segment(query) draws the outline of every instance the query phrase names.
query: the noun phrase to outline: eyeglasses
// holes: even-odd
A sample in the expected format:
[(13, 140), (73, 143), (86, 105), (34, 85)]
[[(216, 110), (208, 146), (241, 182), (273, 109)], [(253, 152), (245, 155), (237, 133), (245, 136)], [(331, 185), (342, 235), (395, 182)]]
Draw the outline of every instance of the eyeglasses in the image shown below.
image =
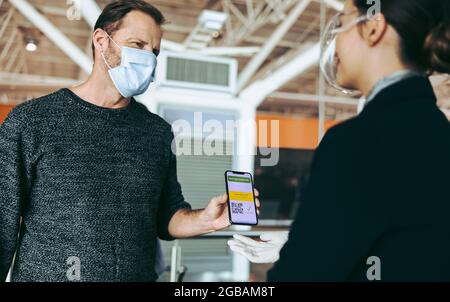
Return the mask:
[(351, 10), (353, 11), (344, 12), (340, 12), (335, 15), (330, 23), (331, 25), (332, 23), (334, 28), (335, 29), (331, 30), (331, 34), (336, 35), (334, 34), (345, 32), (347, 31), (355, 25), (359, 23), (367, 21), (370, 18), (365, 15), (362, 15), (347, 24), (343, 26), (340, 19), (343, 16), (347, 16), (351, 15), (355, 13), (359, 13), (359, 11), (357, 10)]

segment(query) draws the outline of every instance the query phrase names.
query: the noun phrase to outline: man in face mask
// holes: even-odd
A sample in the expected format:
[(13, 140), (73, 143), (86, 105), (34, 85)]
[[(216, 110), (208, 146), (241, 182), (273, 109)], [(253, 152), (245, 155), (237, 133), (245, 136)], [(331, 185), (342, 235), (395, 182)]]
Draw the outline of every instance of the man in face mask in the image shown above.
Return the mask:
[(94, 64), (93, 71), (88, 80), (79, 86), (61, 90), (18, 106), (10, 114), (0, 128), (0, 279), (4, 281), (16, 253), (12, 274), (12, 281), (154, 281), (158, 278), (155, 272), (156, 238), (168, 240), (195, 236), (225, 228), (229, 225), (226, 195), (213, 198), (206, 209), (194, 211), (184, 199), (177, 179), (176, 158), (171, 149), (173, 136), (170, 125), (135, 101), (133, 97), (146, 91), (152, 81), (161, 42), (163, 17), (156, 8), (141, 0), (116, 1), (107, 6), (97, 22), (93, 36)]

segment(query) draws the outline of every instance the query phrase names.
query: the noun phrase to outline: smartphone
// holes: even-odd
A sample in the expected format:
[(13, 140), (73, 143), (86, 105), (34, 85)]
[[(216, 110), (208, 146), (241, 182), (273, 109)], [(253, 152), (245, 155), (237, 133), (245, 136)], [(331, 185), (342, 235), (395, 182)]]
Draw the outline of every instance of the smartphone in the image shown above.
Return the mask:
[(226, 171), (225, 176), (226, 187), (228, 198), (228, 204), (230, 223), (234, 225), (257, 225), (258, 223), (257, 210), (255, 200), (253, 182), (251, 174), (246, 172)]

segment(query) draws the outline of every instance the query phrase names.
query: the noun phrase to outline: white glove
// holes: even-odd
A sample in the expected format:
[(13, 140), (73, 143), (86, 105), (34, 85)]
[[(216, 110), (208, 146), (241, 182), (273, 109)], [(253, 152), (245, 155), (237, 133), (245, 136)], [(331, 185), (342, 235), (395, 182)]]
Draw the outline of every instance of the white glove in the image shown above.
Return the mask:
[(257, 241), (247, 237), (240, 235), (236, 234), (232, 237), (235, 239), (227, 241), (229, 246), (231, 250), (247, 258), (250, 262), (255, 263), (273, 263), (278, 261), (280, 251), (288, 239), (289, 232), (269, 232), (261, 235), (260, 238), (263, 241)]

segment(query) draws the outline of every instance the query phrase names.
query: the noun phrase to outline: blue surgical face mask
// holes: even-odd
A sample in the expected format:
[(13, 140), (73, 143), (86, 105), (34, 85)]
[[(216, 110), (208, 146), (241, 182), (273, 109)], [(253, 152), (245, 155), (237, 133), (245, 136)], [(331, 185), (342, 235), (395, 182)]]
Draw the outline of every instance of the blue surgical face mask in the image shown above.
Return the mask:
[(109, 74), (115, 86), (122, 96), (126, 98), (132, 97), (143, 94), (154, 80), (155, 72), (157, 64), (157, 56), (152, 52), (144, 50), (122, 46), (120, 46), (108, 35), (110, 39), (115, 45), (121, 49), (121, 63), (118, 67), (113, 68), (108, 64), (103, 53), (102, 56), (109, 69)]

